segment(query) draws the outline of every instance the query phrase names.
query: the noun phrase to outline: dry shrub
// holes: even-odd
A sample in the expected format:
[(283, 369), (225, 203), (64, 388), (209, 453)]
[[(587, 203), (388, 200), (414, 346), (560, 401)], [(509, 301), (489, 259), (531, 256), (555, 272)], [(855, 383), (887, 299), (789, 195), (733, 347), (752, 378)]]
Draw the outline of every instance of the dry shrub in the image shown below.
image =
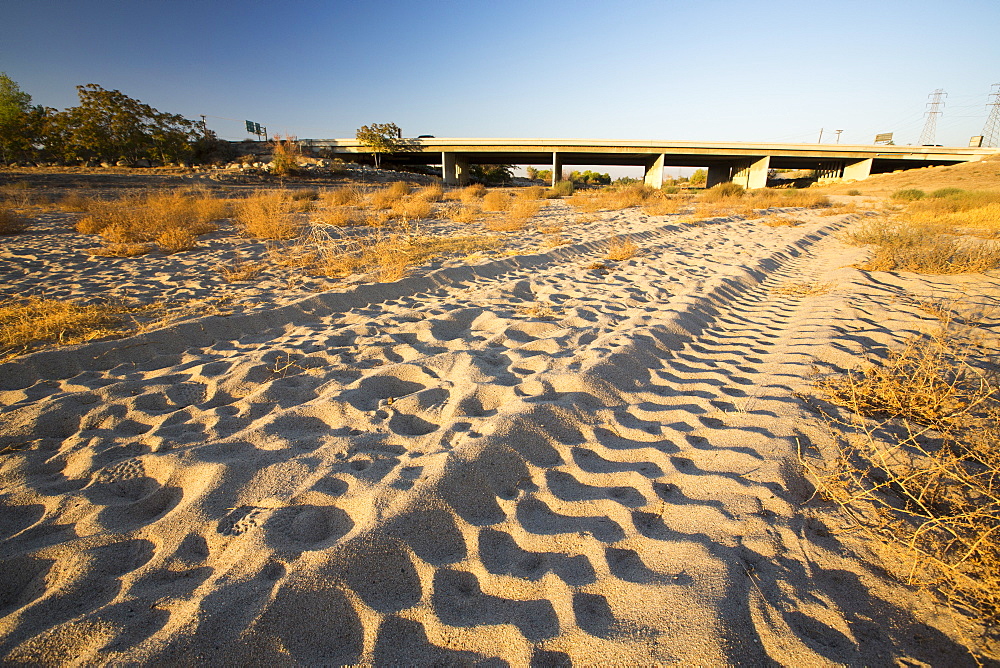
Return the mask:
[(297, 201), (314, 201), (319, 199), (319, 191), (314, 188), (307, 188), (303, 189), (298, 189), (290, 190), (291, 198)]
[(412, 190), (411, 185), (405, 182), (399, 181), (394, 181), (385, 189), (390, 193), (398, 197), (404, 197), (410, 194)]
[(18, 181), (0, 186), (0, 200), (7, 202), (10, 206), (18, 208), (24, 208), (30, 206), (32, 199), (31, 187), (29, 183), (22, 181)]
[(848, 421), (829, 419), (857, 436), (841, 440), (839, 456), (825, 471), (802, 459), (822, 496), (838, 503), (856, 523), (889, 548), (888, 556), (900, 559), (895, 569), (904, 582), (937, 590), (954, 606), (975, 612), (987, 626), (1000, 622), (1000, 449), (1000, 385), (996, 376), (998, 347), (981, 343), (971, 327), (959, 327), (947, 319), (936, 335), (910, 339), (899, 349), (889, 351), (884, 360), (870, 361), (860, 369), (820, 381), (819, 386), (832, 401), (850, 410)]
[(474, 204), (485, 195), (487, 191), (486, 187), (480, 184), (473, 184), (463, 188), (447, 192), (443, 197), (448, 200), (457, 200), (467, 204)]
[(904, 218), (917, 223), (948, 228), (960, 228), (978, 236), (989, 237), (1000, 236), (1000, 192), (990, 191), (963, 191), (956, 189), (943, 189), (934, 193), (932, 197), (909, 202)]
[(26, 352), (43, 343), (74, 344), (120, 333), (122, 307), (110, 304), (98, 304), (82, 305), (64, 300), (32, 297), (25, 299), (11, 300), (0, 302), (0, 360), (21, 352)]
[(569, 244), (569, 240), (568, 240), (561, 236), (557, 235), (552, 235), (544, 238), (543, 242), (543, 246), (549, 248), (553, 248)]
[(290, 212), (297, 208), (287, 193), (280, 191), (259, 191), (235, 203), (234, 222), (244, 236), (262, 239), (291, 239), (299, 234), (302, 226), (298, 221), (291, 216)]
[(543, 199), (545, 195), (545, 190), (542, 186), (530, 186), (518, 191), (515, 196), (520, 199), (535, 200)]
[(398, 203), (402, 201), (405, 195), (399, 193), (388, 188), (383, 188), (375, 191), (370, 195), (369, 202), (372, 208), (378, 210), (385, 210), (390, 209)]
[(786, 226), (791, 227), (803, 224), (805, 221), (785, 216), (777, 215), (770, 215), (763, 218), (758, 222), (764, 225), (771, 227), (781, 227)]
[(227, 283), (246, 282), (251, 281), (260, 275), (265, 268), (265, 264), (260, 262), (245, 262), (240, 257), (236, 257), (229, 265), (220, 265), (217, 269)]
[(740, 216), (748, 217), (754, 215), (754, 206), (737, 199), (727, 200), (704, 202), (700, 202), (696, 203), (693, 213), (694, 217), (698, 219), (719, 217)]
[(465, 254), (495, 248), (502, 243), (500, 239), (490, 236), (461, 236), (443, 237), (399, 235), (341, 239), (331, 237), (320, 230), (315, 230), (303, 245), (309, 248), (314, 259), (310, 267), (311, 273), (332, 277), (344, 277), (357, 273), (370, 273), (380, 281), (396, 280), (406, 274), (410, 267), (420, 265), (444, 255)]
[(537, 227), (538, 231), (543, 234), (560, 234), (564, 228), (559, 224), (551, 224)]
[(362, 195), (355, 187), (345, 186), (323, 193), (322, 200), (326, 206), (333, 206), (352, 205), (357, 203), (362, 199)]
[(12, 210), (4, 208), (0, 208), (0, 235), (10, 235), (19, 233), (25, 230), (29, 227), (29, 220), (17, 214)]
[(351, 227), (364, 224), (365, 221), (356, 208), (347, 206), (343, 206), (321, 212), (313, 216), (312, 221), (319, 224), (331, 225), (337, 227)]
[(482, 208), (486, 211), (497, 211), (499, 212), (506, 211), (511, 207), (512, 199), (509, 194), (503, 191), (492, 190), (486, 193), (482, 199)]
[(61, 198), (57, 203), (57, 207), (64, 210), (76, 212), (84, 212), (88, 211), (93, 200), (87, 197), (74, 193), (72, 193)]
[(575, 194), (567, 199), (568, 204), (578, 211), (592, 213), (602, 210), (605, 206), (604, 198), (597, 196), (597, 194), (586, 194), (581, 192)]
[(186, 230), (196, 236), (214, 231), (217, 227), (212, 221), (227, 217), (229, 213), (229, 203), (209, 196), (193, 197), (180, 192), (153, 192), (140, 194), (129, 194), (115, 200), (91, 200), (87, 208), (87, 214), (76, 223), (76, 230), (83, 234), (102, 234), (105, 229), (118, 228), (117, 236), (130, 241), (153, 241), (167, 230), (177, 228)]
[(607, 258), (612, 261), (622, 261), (627, 260), (635, 256), (638, 251), (637, 245), (629, 239), (613, 239), (609, 244), (607, 254)]
[(472, 223), (477, 221), (481, 216), (481, 212), (476, 206), (462, 206), (450, 215), (452, 221), (459, 223)]
[(857, 245), (871, 244), (875, 246), (871, 259), (858, 268), (873, 271), (911, 271), (930, 274), (981, 273), (1000, 267), (1000, 245), (992, 241), (984, 241), (942, 233), (940, 229), (882, 217), (874, 220), (867, 221), (845, 235), (847, 242)]
[(148, 253), (153, 250), (153, 244), (128, 242), (122, 242), (118, 243), (107, 243), (100, 247), (88, 250), (87, 253), (93, 256), (104, 257), (137, 257)]
[(409, 199), (397, 203), (392, 209), (394, 216), (405, 221), (424, 219), (430, 217), (433, 209), (432, 205), (429, 201), (421, 199)]
[(515, 220), (520, 220), (526, 222), (535, 217), (539, 212), (541, 208), (541, 204), (538, 200), (516, 199), (511, 203), (507, 213), (508, 219)]
[(649, 215), (660, 216), (680, 213), (685, 204), (685, 200), (678, 197), (670, 197), (660, 196), (649, 199), (643, 206), (643, 211)]
[(412, 196), (416, 199), (432, 203), (441, 201), (444, 195), (443, 187), (439, 184), (433, 184), (422, 188), (415, 192)]
[(190, 250), (196, 247), (197, 243), (197, 236), (188, 229), (174, 227), (164, 230), (156, 239), (156, 243), (162, 252), (166, 254), (171, 254), (182, 251)]
[(828, 293), (833, 286), (833, 283), (801, 282), (787, 282), (771, 291), (773, 294), (800, 297), (810, 296)]
[(742, 198), (746, 191), (743, 187), (735, 183), (728, 182), (718, 184), (703, 191), (699, 196), (699, 201), (704, 202), (715, 202), (728, 201)]
[(512, 218), (506, 217), (492, 218), (486, 222), (486, 226), (490, 231), (499, 232), (511, 232), (524, 230), (526, 226), (526, 220), (522, 219)]

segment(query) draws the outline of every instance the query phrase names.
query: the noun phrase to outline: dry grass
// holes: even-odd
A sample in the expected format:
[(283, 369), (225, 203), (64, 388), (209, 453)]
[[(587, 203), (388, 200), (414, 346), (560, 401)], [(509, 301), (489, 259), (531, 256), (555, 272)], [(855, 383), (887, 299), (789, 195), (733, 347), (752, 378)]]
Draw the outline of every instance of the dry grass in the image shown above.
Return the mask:
[(699, 218), (722, 216), (738, 216), (751, 217), (756, 211), (777, 208), (822, 208), (830, 206), (829, 198), (823, 194), (792, 189), (774, 189), (766, 188), (747, 191), (737, 184), (731, 183), (723, 183), (706, 190), (698, 196), (698, 203), (695, 208), (695, 216)]
[(508, 219), (527, 222), (534, 218), (539, 212), (541, 208), (541, 202), (536, 200), (522, 199), (516, 199), (511, 203), (507, 213)]
[(485, 224), (488, 230), (496, 232), (511, 232), (525, 230), (527, 221), (525, 219), (513, 218), (504, 215), (504, 217), (490, 218)]
[(220, 274), (227, 283), (247, 282), (251, 281), (259, 276), (266, 267), (265, 263), (257, 262), (247, 262), (238, 256), (228, 265), (220, 265), (217, 269)]
[(0, 235), (8, 235), (17, 234), (24, 231), (29, 227), (29, 223), (28, 219), (19, 215), (13, 210), (5, 208), (0, 208)]
[(976, 614), (987, 626), (1000, 622), (1000, 449), (1000, 385), (997, 378), (997, 345), (983, 345), (974, 327), (960, 326), (947, 318), (936, 335), (910, 339), (900, 349), (890, 350), (883, 360), (872, 360), (859, 369), (818, 382), (828, 399), (850, 410), (846, 421), (829, 418), (856, 437), (841, 439), (838, 456), (831, 466), (822, 467), (802, 458), (822, 497), (836, 502), (859, 525), (885, 545), (899, 576), (906, 582), (938, 591), (953, 605)]
[(35, 349), (45, 344), (73, 344), (122, 334), (122, 326), (125, 321), (122, 306), (117, 304), (97, 304), (83, 305), (59, 299), (29, 298), (0, 302), (0, 360)]
[(487, 191), (486, 187), (480, 184), (473, 184), (460, 189), (452, 190), (444, 194), (444, 200), (455, 200), (460, 201), (468, 205), (477, 203), (485, 195)]
[(501, 212), (506, 211), (511, 208), (512, 198), (507, 192), (495, 190), (491, 190), (484, 195), (482, 199), (482, 206), (483, 210)]
[(568, 199), (571, 206), (580, 211), (590, 213), (602, 210), (620, 210), (643, 205), (655, 198), (666, 197), (645, 184), (631, 184), (626, 186), (605, 188), (600, 190), (578, 192)]
[(57, 207), (63, 210), (75, 212), (85, 212), (89, 211), (93, 199), (74, 193), (72, 193), (61, 198), (57, 203)]
[(321, 195), (321, 199), (325, 206), (332, 207), (356, 204), (362, 200), (362, 193), (356, 188), (349, 186), (345, 186), (325, 192)]
[(33, 200), (31, 188), (30, 184), (24, 181), (17, 181), (0, 186), (0, 201), (4, 201), (10, 206), (16, 208), (24, 208), (30, 206)]
[(517, 192), (515, 196), (520, 199), (533, 200), (545, 199), (545, 189), (540, 186), (529, 186)]
[(301, 254), (310, 258), (307, 265), (310, 273), (336, 278), (341, 278), (360, 273), (369, 273), (378, 281), (392, 281), (402, 277), (413, 267), (447, 255), (468, 255), (477, 251), (494, 249), (503, 243), (500, 239), (492, 236), (476, 235), (445, 237), (402, 235), (397, 234), (386, 236), (378, 235), (362, 238), (341, 239), (328, 234), (321, 229), (317, 229), (288, 254)]
[(772, 294), (801, 297), (810, 296), (828, 293), (833, 288), (833, 283), (801, 282), (787, 282), (782, 285), (772, 290)]
[(434, 208), (429, 200), (414, 198), (398, 202), (391, 210), (394, 217), (406, 222), (429, 218)]
[(635, 256), (638, 252), (638, 247), (635, 243), (628, 239), (613, 239), (609, 244), (607, 252), (607, 259), (613, 261), (622, 261), (627, 260)]
[(198, 236), (217, 230), (214, 221), (230, 216), (230, 203), (205, 194), (193, 196), (180, 192), (151, 192), (137, 195), (132, 194), (113, 200), (87, 200), (86, 205), (87, 214), (76, 223), (76, 230), (83, 234), (99, 234), (106, 246), (91, 253), (95, 255), (129, 257), (152, 251), (151, 242), (156, 242), (164, 252), (171, 253), (194, 248)]
[(661, 216), (677, 214), (681, 212), (687, 203), (685, 198), (680, 197), (658, 196), (647, 201), (643, 206), (643, 210), (646, 214), (654, 216)]
[(259, 191), (234, 204), (234, 222), (243, 236), (261, 239), (290, 239), (298, 236), (302, 227), (301, 222), (291, 216), (291, 212), (301, 209), (285, 191)]
[(453, 211), (448, 214), (451, 220), (458, 223), (472, 223), (478, 221), (482, 216), (481, 212), (477, 206), (466, 205), (468, 206), (463, 206)]
[(569, 244), (569, 240), (559, 235), (548, 235), (543, 240), (543, 247), (549, 248), (553, 248)]
[(552, 321), (557, 319), (561, 314), (551, 303), (545, 302), (540, 302), (535, 304), (518, 306), (517, 311), (519, 314), (526, 315), (537, 320)]
[(156, 244), (164, 254), (171, 254), (192, 249), (196, 247), (197, 243), (197, 236), (191, 231), (184, 228), (172, 227), (165, 230), (156, 237)]
[(364, 219), (360, 213), (356, 208), (348, 206), (341, 206), (335, 208), (326, 210), (313, 215), (312, 222), (318, 224), (323, 224), (338, 227), (351, 227), (364, 224)]
[(759, 221), (762, 224), (771, 227), (796, 226), (803, 224), (805, 221), (798, 219), (775, 214), (766, 216)]
[(444, 196), (444, 192), (442, 186), (438, 184), (434, 184), (421, 188), (412, 195), (416, 199), (432, 203), (441, 201)]
[(856, 245), (870, 244), (875, 246), (871, 259), (858, 268), (873, 271), (909, 271), (932, 274), (980, 273), (1000, 267), (1000, 244), (990, 240), (985, 241), (951, 234), (937, 226), (920, 225), (887, 217), (882, 217), (862, 223), (844, 236), (846, 241)]

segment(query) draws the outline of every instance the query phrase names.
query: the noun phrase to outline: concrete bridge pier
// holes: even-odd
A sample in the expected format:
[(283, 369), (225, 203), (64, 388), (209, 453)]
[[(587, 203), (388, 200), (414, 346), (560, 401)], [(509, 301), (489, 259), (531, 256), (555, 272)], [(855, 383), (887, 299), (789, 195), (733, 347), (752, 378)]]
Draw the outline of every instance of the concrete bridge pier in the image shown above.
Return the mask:
[(562, 180), (563, 163), (561, 158), (557, 152), (552, 152), (552, 172), (551, 185), (554, 186), (557, 182)]
[(741, 161), (734, 166), (732, 170), (732, 181), (746, 189), (756, 189), (766, 187), (770, 160), (770, 156), (764, 156), (760, 158), (751, 158)]
[(645, 184), (653, 188), (660, 189), (663, 184), (663, 177), (665, 158), (665, 154), (660, 154), (652, 160), (646, 163), (645, 168), (644, 180)]
[(469, 176), (469, 164), (467, 159), (455, 153), (447, 152), (442, 152), (442, 178), (445, 185), (455, 186), (467, 184)]

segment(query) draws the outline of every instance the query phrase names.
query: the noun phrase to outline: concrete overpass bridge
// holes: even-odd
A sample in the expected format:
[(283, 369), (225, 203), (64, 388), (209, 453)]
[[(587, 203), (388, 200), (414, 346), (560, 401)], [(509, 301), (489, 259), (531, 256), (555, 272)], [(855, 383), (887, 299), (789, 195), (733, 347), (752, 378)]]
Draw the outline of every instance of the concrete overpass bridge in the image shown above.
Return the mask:
[[(469, 164), (504, 164), (551, 165), (554, 182), (560, 178), (564, 166), (575, 165), (642, 166), (645, 170), (645, 182), (654, 187), (662, 186), (665, 166), (707, 168), (709, 186), (731, 181), (750, 189), (765, 187), (769, 169), (815, 169), (821, 178), (861, 180), (873, 174), (927, 166), (938, 166), (978, 160), (997, 151), (991, 148), (871, 145), (632, 141), (548, 139), (423, 138), (399, 140), (403, 149), (384, 158), (392, 164), (441, 165), (443, 181), (449, 185), (462, 185), (468, 180)], [(370, 149), (355, 139), (301, 140), (304, 146), (327, 149), (348, 159), (356, 155), (371, 155)]]

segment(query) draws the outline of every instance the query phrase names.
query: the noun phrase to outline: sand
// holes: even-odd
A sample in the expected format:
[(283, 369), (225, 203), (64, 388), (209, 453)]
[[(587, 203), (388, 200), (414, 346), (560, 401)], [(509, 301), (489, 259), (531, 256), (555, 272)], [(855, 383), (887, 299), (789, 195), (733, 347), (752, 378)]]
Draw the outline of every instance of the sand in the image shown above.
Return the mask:
[[(798, 461), (800, 449), (821, 452), (832, 431), (815, 409), (814, 373), (857, 366), (862, 353), (934, 327), (918, 300), (1000, 295), (1000, 276), (933, 277), (865, 272), (851, 267), (867, 254), (837, 238), (862, 216), (795, 213), (805, 224), (777, 228), (734, 218), (689, 224), (628, 209), (573, 226), (571, 213), (560, 202), (544, 214), (565, 223), (569, 245), (545, 249), (539, 235), (521, 235), (513, 254), (451, 259), (390, 284), (289, 286), (277, 276), (245, 288), (220, 284), (204, 267), (228, 252), (223, 236), (190, 254), (138, 261), (55, 256), (54, 229), (5, 247), (11, 290), (45, 284), (61, 297), (114, 287), (137, 296), (147, 287), (198, 299), (232, 289), (233, 314), (197, 317), (133, 337), (35, 353), (0, 365), (0, 543), (0, 656), (12, 664), (427, 664), (974, 665), (960, 628), (939, 601), (890, 579), (874, 550), (834, 507), (816, 499)], [(635, 258), (606, 261), (607, 241), (624, 234), (640, 247)], [(785, 294), (784, 286), (806, 283), (821, 287), (811, 295)]]

